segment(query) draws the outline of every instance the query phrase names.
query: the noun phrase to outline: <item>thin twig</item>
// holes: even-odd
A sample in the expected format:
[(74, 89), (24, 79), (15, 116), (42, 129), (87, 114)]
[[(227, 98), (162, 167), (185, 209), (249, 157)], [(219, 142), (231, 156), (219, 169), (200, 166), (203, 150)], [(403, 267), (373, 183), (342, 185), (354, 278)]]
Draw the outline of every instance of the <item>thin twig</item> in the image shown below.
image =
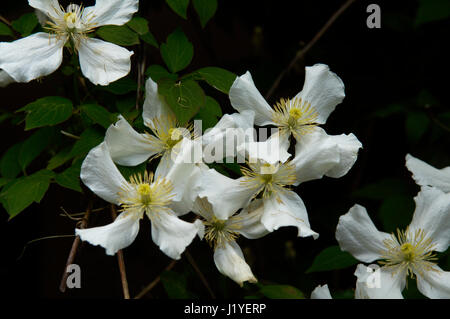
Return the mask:
[(437, 125), (444, 130), (448, 132), (450, 132), (450, 127), (447, 126), (438, 119), (432, 111), (430, 107), (428, 106), (426, 106), (426, 109), (428, 117)]
[[(145, 45), (143, 49), (142, 46), (139, 51), (141, 52), (142, 56), (142, 58), (139, 62), (137, 66), (138, 72), (138, 81), (136, 97), (136, 110), (140, 109), (139, 108), (139, 104), (141, 99), (141, 89), (143, 81), (145, 78), (146, 57), (145, 47)], [(143, 55), (142, 53), (144, 50)]]
[[(160, 282), (161, 277), (160, 275), (157, 277), (148, 285), (138, 294), (132, 299), (139, 299), (141, 298), (149, 292)], [(175, 265), (177, 262), (177, 260), (172, 260), (169, 264), (164, 270), (164, 272), (166, 271), (170, 271)]]
[[(120, 251), (117, 251), (117, 256), (119, 268), (121, 276), (121, 281), (123, 290), (124, 298), (125, 299), (130, 299), (130, 297), (127, 279), (126, 274), (125, 264), (122, 250), (118, 250)], [(111, 215), (114, 221), (116, 219), (117, 215), (116, 209), (114, 205), (112, 203), (111, 206)]]
[(60, 133), (68, 137), (78, 140), (80, 139), (80, 137), (65, 131), (61, 130)]
[[(68, 217), (74, 220), (79, 220), (82, 218), (77, 218), (74, 216), (82, 216), (87, 212), (74, 213), (70, 214), (66, 212), (62, 214), (59, 215), (62, 216)], [(100, 212), (98, 211), (103, 211), (106, 207), (103, 207), (99, 208), (93, 209), (92, 208), (91, 213)], [(61, 209), (63, 209), (62, 206)]]
[(0, 16), (0, 21), (2, 21), (9, 26), (11, 26), (11, 22), (10, 22), (5, 18), (1, 15)]
[(330, 27), (335, 21), (352, 3), (357, 0), (347, 0), (330, 18), (307, 45), (301, 50), (297, 52), (296, 56), (293, 58), (287, 68), (282, 71), (273, 84), (266, 95), (266, 101), (270, 98), (276, 89), (279, 85), (282, 79), (293, 67), (297, 62), (299, 60), (304, 57), (304, 56), (314, 45), (323, 35)]
[(216, 299), (216, 297), (209, 284), (202, 272), (200, 270), (195, 261), (188, 251), (186, 249), (185, 254), (189, 262), (192, 266), (202, 282), (205, 287), (208, 291), (212, 299)]
[(16, 260), (17, 261), (21, 259), (22, 258), (27, 247), (29, 245), (35, 242), (41, 241), (42, 240), (51, 239), (62, 238), (75, 237), (75, 235), (51, 235), (53, 236), (48, 236), (34, 239), (27, 242), (24, 246), (22, 252)]
[[(64, 293), (66, 289), (66, 282), (69, 274), (67, 271), (68, 266), (72, 264), (77, 253), (80, 242), (81, 241), (79, 236), (76, 236), (76, 237), (72, 245), (66, 264), (61, 282), (59, 287), (60, 291)], [(90, 200), (87, 207), (86, 212), (82, 220), (77, 225), (79, 229), (83, 229), (86, 228), (88, 220), (92, 207), (92, 200)]]

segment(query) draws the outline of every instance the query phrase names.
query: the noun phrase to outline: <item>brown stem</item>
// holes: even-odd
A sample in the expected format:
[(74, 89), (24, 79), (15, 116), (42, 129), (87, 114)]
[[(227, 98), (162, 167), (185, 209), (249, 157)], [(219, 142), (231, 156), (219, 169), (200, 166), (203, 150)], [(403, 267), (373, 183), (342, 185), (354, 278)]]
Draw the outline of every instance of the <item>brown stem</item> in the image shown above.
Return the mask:
[[(160, 275), (157, 277), (148, 285), (137, 295), (132, 299), (139, 299), (141, 298), (154, 288), (160, 281), (161, 278)], [(172, 260), (169, 264), (164, 270), (165, 271), (169, 271), (174, 267), (177, 262), (177, 260)]]
[(329, 19), (313, 38), (302, 50), (298, 51), (294, 58), (291, 61), (287, 68), (282, 71), (273, 84), (266, 95), (266, 101), (270, 98), (276, 89), (279, 85), (283, 77), (290, 71), (297, 61), (304, 57), (304, 56), (314, 45), (323, 35), (330, 27), (335, 21), (355, 0), (347, 0)]
[[(64, 293), (66, 290), (66, 284), (69, 273), (68, 274), (67, 269), (71, 263), (72, 265), (75, 258), (80, 242), (81, 241), (79, 236), (76, 236), (73, 243), (64, 269), (64, 273), (59, 286), (60, 291)], [(83, 229), (86, 228), (89, 216), (92, 209), (93, 202), (90, 200), (87, 207), (86, 212), (83, 218), (77, 225), (79, 229)]]
[[(124, 298), (125, 299), (130, 299), (130, 297), (126, 273), (124, 258), (122, 250), (118, 250), (117, 255), (118, 263), (121, 276), (121, 281), (123, 290)], [(112, 203), (111, 206), (111, 215), (114, 221), (116, 219), (117, 215), (116, 209), (114, 205)]]
[(11, 23), (5, 18), (1, 15), (0, 16), (0, 21), (2, 21), (9, 26), (11, 26)]
[(188, 251), (186, 249), (185, 254), (189, 262), (192, 266), (202, 282), (205, 287), (208, 291), (212, 299), (216, 299), (216, 297), (210, 286), (208, 282), (201, 271), (200, 270), (195, 261)]

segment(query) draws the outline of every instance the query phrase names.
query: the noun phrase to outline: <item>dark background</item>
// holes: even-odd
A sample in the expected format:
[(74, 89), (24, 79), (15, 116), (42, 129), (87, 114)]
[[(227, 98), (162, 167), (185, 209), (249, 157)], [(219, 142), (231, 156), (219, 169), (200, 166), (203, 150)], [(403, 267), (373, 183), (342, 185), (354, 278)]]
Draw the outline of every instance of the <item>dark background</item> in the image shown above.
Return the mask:
[[(369, 29), (366, 25), (368, 1), (356, 1), (337, 21), (282, 81), (269, 102), (273, 105), (280, 97), (292, 97), (301, 90), (304, 78), (304, 67), (323, 62), (342, 78), (346, 87), (346, 97), (323, 127), (329, 134), (354, 133), (363, 144), (358, 160), (350, 172), (341, 179), (325, 178), (300, 185), (297, 190), (307, 207), (312, 228), (320, 234), (319, 240), (296, 237), (297, 229), (283, 228), (259, 240), (238, 239), (255, 276), (263, 283), (290, 284), (302, 290), (307, 297), (316, 285), (327, 283), (334, 297), (350, 297), (355, 284), (354, 266), (341, 270), (304, 274), (317, 254), (325, 248), (337, 244), (334, 233), (338, 218), (356, 203), (365, 205), (378, 228), (392, 232), (395, 224), (403, 228), (410, 222), (414, 208), (413, 198), (419, 190), (405, 167), (405, 155), (409, 153), (439, 168), (450, 165), (450, 156), (448, 87), (450, 20), (446, 19), (415, 26), (419, 1), (374, 1), (381, 6), (381, 29)], [(287, 66), (298, 50), (305, 46), (344, 1), (255, 1), (221, 0), (214, 18), (202, 30), (191, 4), (187, 21), (178, 16), (162, 1), (141, 1), (139, 15), (150, 20), (150, 29), (160, 44), (179, 25), (194, 44), (194, 59), (187, 72), (206, 66), (219, 66), (240, 75), (249, 69), (257, 86), (264, 96), (282, 70)], [(122, 298), (122, 291), (116, 257), (106, 256), (103, 248), (83, 244), (75, 260), (82, 270), (82, 288), (69, 290), (63, 295), (58, 288), (73, 238), (48, 239), (30, 244), (19, 259), (25, 244), (30, 240), (51, 235), (73, 234), (75, 222), (61, 215), (61, 206), (71, 213), (84, 212), (88, 198), (53, 184), (40, 205), (34, 204), (9, 222), (7, 212), (1, 209), (0, 250), (1, 261), (0, 278), (2, 288), (11, 298), (24, 297), (66, 298), (77, 297)], [(151, 240), (149, 221), (144, 218), (137, 240), (124, 251), (130, 294), (135, 295), (162, 272), (170, 261)], [(223, 298), (252, 296), (257, 288), (247, 284), (243, 289), (217, 271), (213, 261), (213, 251), (206, 243), (195, 240), (188, 248), (217, 296)], [(2, 110), (15, 110), (43, 96), (59, 94), (63, 78), (57, 71), (39, 83), (15, 84), (0, 90)], [(208, 294), (185, 257), (181, 259), (173, 270), (186, 280), (190, 296), (209, 298)], [(4, 121), (1, 125), (2, 151), (27, 136), (22, 125), (16, 126)], [(10, 21), (24, 13), (32, 11), (25, 0), (2, 2), (1, 14)], [(111, 222), (107, 209), (106, 213), (93, 214), (90, 225), (101, 225)], [(151, 48), (146, 51), (148, 64), (163, 64), (158, 50)], [(233, 113), (227, 96), (211, 92), (220, 103), (224, 113)], [(168, 298), (160, 283), (146, 297)], [(450, 270), (449, 256), (444, 254), (441, 265), (445, 270)], [(418, 298), (413, 281), (405, 295)], [(105, 207), (106, 203), (97, 198), (93, 207)]]

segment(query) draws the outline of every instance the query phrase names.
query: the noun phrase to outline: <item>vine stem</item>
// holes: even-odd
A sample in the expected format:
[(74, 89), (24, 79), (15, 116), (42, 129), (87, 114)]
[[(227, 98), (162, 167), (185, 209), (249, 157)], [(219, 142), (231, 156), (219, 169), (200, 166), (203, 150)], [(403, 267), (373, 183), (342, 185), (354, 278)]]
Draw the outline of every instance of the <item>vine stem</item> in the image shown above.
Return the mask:
[(304, 57), (305, 55), (314, 45), (326, 32), (340, 15), (356, 0), (347, 0), (328, 20), (307, 45), (303, 49), (299, 50), (295, 56), (291, 61), (287, 67), (282, 71), (276, 79), (272, 86), (269, 90), (265, 97), (267, 101), (272, 95), (279, 85), (284, 76), (293, 68), (297, 61)]
[(186, 249), (185, 254), (189, 262), (192, 266), (202, 282), (205, 287), (208, 291), (212, 299), (216, 299), (216, 297), (209, 284), (202, 272), (201, 272), (194, 259), (188, 251)]
[[(64, 293), (65, 292), (67, 287), (66, 284), (69, 274), (67, 271), (68, 266), (72, 264), (75, 258), (81, 240), (79, 236), (76, 236), (72, 245), (66, 264), (59, 288), (62, 293)], [(88, 222), (89, 216), (91, 212), (93, 203), (92, 200), (89, 200), (88, 206), (84, 215), (83, 219), (77, 224), (78, 228), (82, 229), (86, 228)]]
[[(160, 274), (158, 277), (157, 277), (149, 284), (138, 294), (132, 299), (139, 299), (146, 295), (149, 292), (160, 282), (161, 276)], [(164, 271), (162, 272), (169, 271), (174, 267), (177, 262), (177, 260), (172, 260), (164, 270)]]
[[(117, 253), (117, 258), (120, 272), (121, 276), (121, 280), (124, 298), (125, 299), (130, 299), (130, 297), (127, 279), (126, 274), (125, 264), (124, 259), (123, 252), (124, 251), (120, 250)], [(111, 215), (114, 221), (116, 219), (117, 215), (116, 209), (114, 205), (112, 203), (111, 206)]]

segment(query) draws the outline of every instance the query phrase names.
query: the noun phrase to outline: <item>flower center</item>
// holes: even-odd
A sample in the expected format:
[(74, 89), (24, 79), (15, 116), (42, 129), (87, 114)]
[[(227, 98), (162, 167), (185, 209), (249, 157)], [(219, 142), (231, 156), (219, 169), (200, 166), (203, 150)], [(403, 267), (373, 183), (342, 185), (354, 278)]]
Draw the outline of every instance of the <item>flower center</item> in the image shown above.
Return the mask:
[(170, 128), (168, 133), (169, 137), (167, 141), (167, 145), (171, 148), (177, 144), (183, 137), (183, 135), (181, 129), (177, 128)]
[(304, 101), (300, 98), (294, 98), (293, 100), (287, 99), (282, 99), (275, 105), (273, 114), (272, 115), (272, 119), (284, 134), (291, 134), (297, 139), (311, 131), (318, 124), (316, 123), (318, 115), (316, 111), (308, 101)]
[(216, 248), (218, 247), (223, 248), (226, 243), (236, 240), (239, 235), (240, 234), (236, 231), (240, 228), (240, 224), (233, 221), (233, 219), (237, 219), (236, 217), (232, 217), (228, 220), (220, 220), (213, 216), (212, 220), (206, 221), (203, 222), (205, 226), (205, 238), (212, 247)]
[(423, 275), (424, 271), (434, 270), (433, 266), (435, 265), (436, 256), (433, 252), (434, 246), (432, 239), (428, 237), (425, 231), (421, 229), (411, 232), (407, 227), (406, 231), (397, 230), (397, 237), (392, 233), (391, 238), (384, 241), (385, 250), (381, 253), (383, 261), (379, 262), (385, 266), (393, 269), (394, 273), (398, 271), (404, 271), (413, 278), (415, 273)]

